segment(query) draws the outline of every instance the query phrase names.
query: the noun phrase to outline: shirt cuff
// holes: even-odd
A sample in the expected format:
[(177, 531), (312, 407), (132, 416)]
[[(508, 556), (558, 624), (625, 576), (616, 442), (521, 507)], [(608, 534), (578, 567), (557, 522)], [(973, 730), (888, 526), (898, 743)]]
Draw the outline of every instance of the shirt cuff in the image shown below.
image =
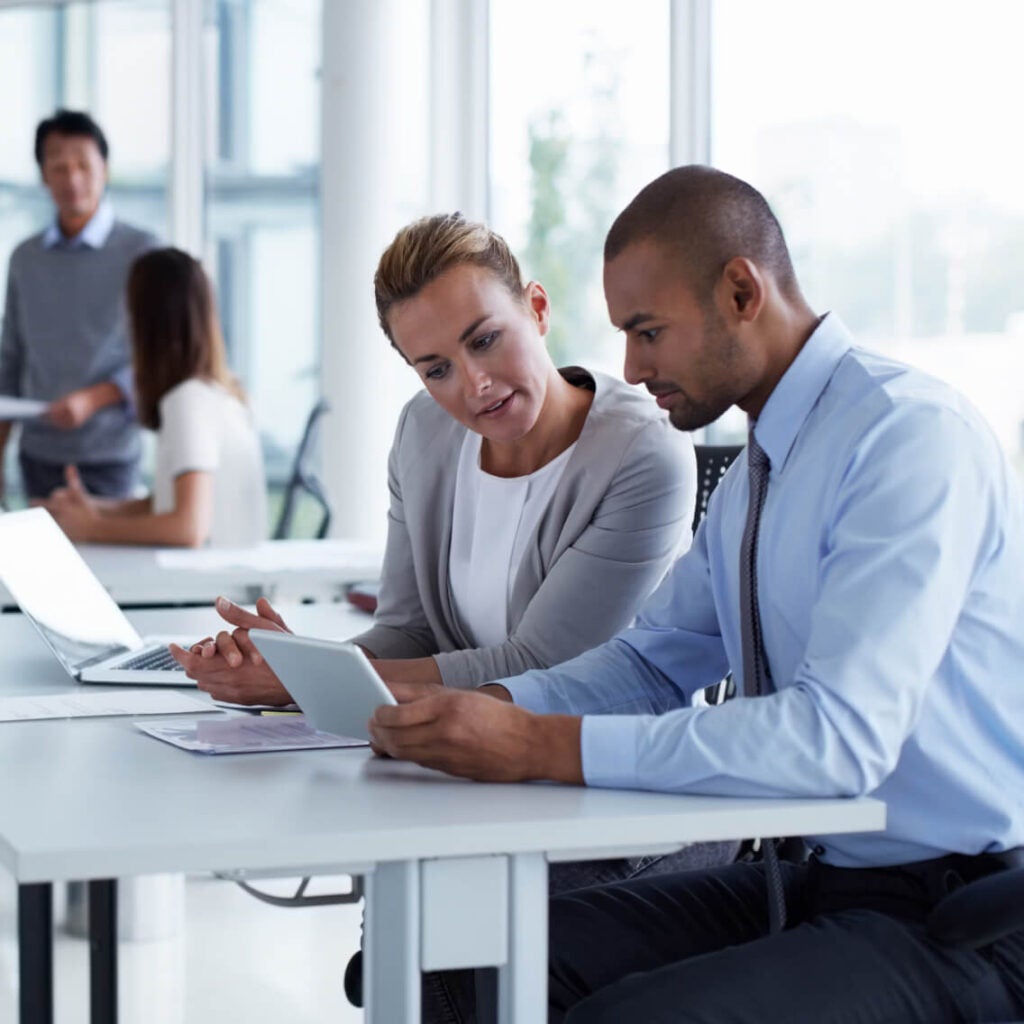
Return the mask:
[(637, 751), (639, 735), (647, 716), (633, 715), (585, 715), (582, 720), (580, 745), (584, 781), (589, 786), (605, 788), (639, 788), (637, 782)]
[(135, 416), (134, 369), (129, 365), (115, 372), (109, 380), (121, 391), (123, 403), (126, 411), (130, 416)]
[(551, 706), (551, 686), (543, 681), (543, 672), (538, 673), (528, 672), (512, 678), (492, 680), (502, 686), (510, 693), (513, 703), (535, 713), (563, 712), (563, 708)]

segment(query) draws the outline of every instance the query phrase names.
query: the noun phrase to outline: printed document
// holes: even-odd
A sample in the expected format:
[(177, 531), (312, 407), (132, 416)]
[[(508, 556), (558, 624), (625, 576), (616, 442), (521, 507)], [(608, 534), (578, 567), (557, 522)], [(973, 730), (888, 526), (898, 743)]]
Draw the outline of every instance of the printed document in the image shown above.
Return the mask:
[(166, 723), (135, 723), (138, 729), (155, 738), (192, 752), (208, 754), (248, 753), (304, 749), (367, 746), (366, 741), (343, 737), (318, 731), (309, 726), (301, 715), (273, 717), (242, 715), (224, 719)]
[(66, 718), (132, 715), (151, 715), (220, 712), (209, 702), (189, 695), (172, 692), (156, 692), (149, 690), (123, 690), (116, 692), (65, 693), (53, 695), (0, 697), (0, 722)]
[(46, 410), (48, 403), (44, 401), (0, 395), (0, 421), (8, 421), (35, 418), (40, 415)]

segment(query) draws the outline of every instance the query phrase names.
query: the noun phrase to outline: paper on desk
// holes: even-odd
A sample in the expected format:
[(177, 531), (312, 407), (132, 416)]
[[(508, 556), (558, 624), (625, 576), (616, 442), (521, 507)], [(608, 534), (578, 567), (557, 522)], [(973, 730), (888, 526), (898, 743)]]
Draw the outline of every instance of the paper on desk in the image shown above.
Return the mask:
[(321, 570), (337, 565), (379, 566), (383, 553), (372, 546), (360, 542), (335, 539), (301, 540), (267, 541), (247, 548), (162, 549), (156, 553), (157, 566), (167, 570), (210, 572), (241, 569), (262, 572)]
[(206, 754), (250, 753), (288, 750), (364, 746), (368, 745), (363, 741), (320, 732), (307, 725), (301, 716), (265, 718), (246, 716), (239, 716), (226, 719), (189, 722), (161, 723), (135, 723), (136, 727), (150, 736), (189, 751)]
[(10, 396), (0, 395), (0, 421), (7, 421), (33, 418), (40, 415), (46, 410), (48, 403), (44, 401), (28, 399)]
[(175, 714), (219, 711), (207, 701), (181, 693), (126, 690), (114, 692), (107, 691), (48, 695), (33, 697), (14, 696), (0, 697), (0, 722), (99, 716)]
[(290, 703), (283, 705), (255, 704), (243, 704), (218, 700), (214, 700), (214, 704), (218, 707), (223, 709), (253, 712), (261, 712), (265, 711), (274, 712), (295, 712), (299, 710), (299, 706), (294, 703)]

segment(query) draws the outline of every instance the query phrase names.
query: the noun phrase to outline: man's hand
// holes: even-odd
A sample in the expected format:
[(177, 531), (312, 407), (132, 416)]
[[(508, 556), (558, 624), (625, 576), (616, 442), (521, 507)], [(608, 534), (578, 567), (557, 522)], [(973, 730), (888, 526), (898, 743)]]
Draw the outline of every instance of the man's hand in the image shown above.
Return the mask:
[(514, 782), (542, 779), (583, 784), (580, 748), (580, 718), (560, 715), (537, 715), (500, 699), (477, 692), (443, 688), (427, 696), (394, 706), (380, 706), (369, 724), (374, 751), (397, 759), (408, 760), (452, 774), (481, 781)]
[(56, 427), (67, 430), (78, 428), (88, 421), (96, 412), (88, 389), (80, 389), (71, 392), (50, 403), (45, 413), (46, 418)]
[(221, 631), (216, 638), (206, 638), (196, 643), (187, 651), (175, 644), (170, 645), (171, 653), (198, 687), (219, 700), (243, 704), (288, 704), (292, 699), (276, 675), (266, 663), (249, 636), (248, 629), (253, 628), (290, 632), (283, 619), (265, 598), (260, 598), (256, 606), (256, 615), (221, 597), (216, 600), (217, 612), (229, 623), (237, 627), (233, 632)]
[(74, 429), (80, 427), (102, 408), (122, 402), (124, 397), (117, 385), (109, 380), (72, 391), (50, 403), (44, 415), (54, 425), (62, 429)]

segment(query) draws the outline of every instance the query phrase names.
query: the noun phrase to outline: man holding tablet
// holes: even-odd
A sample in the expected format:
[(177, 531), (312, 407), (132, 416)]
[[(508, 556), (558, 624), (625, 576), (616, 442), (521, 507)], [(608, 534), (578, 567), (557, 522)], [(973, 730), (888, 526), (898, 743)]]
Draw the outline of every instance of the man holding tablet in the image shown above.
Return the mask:
[[(626, 380), (647, 385), (681, 430), (699, 429), (736, 403), (751, 419), (749, 446), (716, 490), (693, 546), (643, 608), (635, 626), (577, 659), (470, 692), (395, 692), (403, 706), (379, 708), (370, 730), (379, 751), (480, 780), (548, 779), (574, 784), (741, 796), (877, 796), (888, 805), (888, 825), (883, 833), (806, 840), (813, 854), (807, 864), (742, 864), (581, 890), (551, 901), (551, 1021), (909, 1021), (925, 1023), (1019, 1019), (1024, 1013), (1024, 934), (1015, 933), (979, 950), (940, 944), (927, 933), (926, 918), (948, 890), (1000, 870), (1024, 839), (1024, 500), (1000, 447), (977, 411), (948, 387), (892, 360), (858, 349), (835, 315), (816, 316), (800, 294), (780, 228), (760, 193), (735, 178), (701, 166), (670, 170), (643, 190), (616, 220), (605, 244), (605, 287), (611, 319), (626, 335)], [(731, 670), (742, 696), (719, 707), (688, 707), (690, 696)], [(780, 883), (770, 899), (764, 874)]]
[[(929, 1024), (1017, 1019), (1024, 1015), (1024, 933), (1013, 933), (979, 949), (944, 944), (928, 934), (928, 914), (954, 888), (999, 872), (1024, 842), (1024, 500), (1000, 447), (977, 411), (950, 388), (906, 366), (858, 348), (834, 313), (818, 316), (802, 297), (779, 225), (761, 194), (740, 180), (702, 166), (671, 170), (642, 190), (613, 224), (605, 245), (605, 290), (612, 322), (625, 333), (627, 381), (648, 387), (679, 430), (697, 430), (736, 404), (750, 417), (749, 447), (718, 486), (692, 546), (644, 606), (634, 627), (576, 659), (467, 692), (426, 685), (391, 687), (402, 705), (378, 708), (370, 727), (375, 750), (459, 775), (487, 781), (552, 780), (571, 784), (752, 797), (876, 796), (888, 805), (887, 829), (868, 835), (804, 839), (812, 855), (807, 863), (778, 862), (769, 843), (764, 860), (577, 890), (551, 901), (550, 1022), (895, 1021)], [(690, 697), (732, 671), (740, 697), (718, 707), (692, 707)]]

